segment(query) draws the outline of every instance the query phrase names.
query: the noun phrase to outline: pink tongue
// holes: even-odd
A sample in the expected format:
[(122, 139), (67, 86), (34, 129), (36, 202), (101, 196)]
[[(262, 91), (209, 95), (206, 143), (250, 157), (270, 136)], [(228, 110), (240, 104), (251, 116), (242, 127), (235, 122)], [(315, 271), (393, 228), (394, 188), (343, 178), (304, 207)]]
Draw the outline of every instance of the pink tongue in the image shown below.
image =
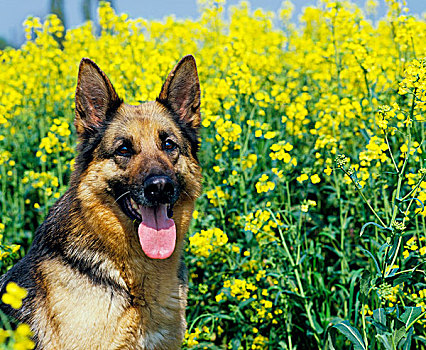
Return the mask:
[(138, 231), (139, 238), (142, 249), (147, 256), (153, 259), (165, 259), (171, 256), (175, 248), (176, 238), (176, 227), (174, 221), (167, 217), (167, 205), (161, 205), (156, 208), (152, 208), (140, 206), (141, 213), (143, 221), (139, 226)]

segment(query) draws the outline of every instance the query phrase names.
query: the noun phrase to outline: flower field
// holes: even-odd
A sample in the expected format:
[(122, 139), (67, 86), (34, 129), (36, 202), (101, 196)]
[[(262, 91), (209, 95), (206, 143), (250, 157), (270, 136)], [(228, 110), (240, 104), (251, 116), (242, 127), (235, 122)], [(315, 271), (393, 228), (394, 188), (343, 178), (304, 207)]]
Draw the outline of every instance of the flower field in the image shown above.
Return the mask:
[[(92, 58), (110, 78), (121, 98), (132, 105), (155, 99), (168, 72), (183, 55), (193, 53), (197, 61), (202, 93), (202, 122), (200, 162), (203, 168), (203, 194), (198, 201), (185, 251), (190, 280), (187, 314), (188, 328), (183, 348), (204, 349), (354, 349), (426, 349), (426, 123), (426, 19), (410, 15), (403, 0), (387, 0), (387, 16), (372, 24), (376, 2), (369, 0), (364, 10), (347, 1), (323, 1), (304, 10), (299, 22), (292, 18), (292, 3), (284, 2), (278, 14), (254, 9), (244, 2), (224, 14), (224, 1), (202, 0), (198, 20), (176, 20), (172, 16), (161, 22), (129, 18), (115, 13), (108, 3), (100, 3), (98, 24), (90, 22), (65, 32), (57, 17), (28, 18), (24, 24), (27, 40), (21, 48), (0, 50), (0, 266), (2, 274), (27, 252), (34, 232), (51, 206), (67, 188), (75, 154), (74, 101), (78, 65), (82, 57)], [(4, 329), (0, 331), (0, 349), (30, 349), (33, 345), (24, 324), (12, 332), (2, 314)], [(17, 285), (9, 291), (9, 301), (18, 304), (25, 293)]]

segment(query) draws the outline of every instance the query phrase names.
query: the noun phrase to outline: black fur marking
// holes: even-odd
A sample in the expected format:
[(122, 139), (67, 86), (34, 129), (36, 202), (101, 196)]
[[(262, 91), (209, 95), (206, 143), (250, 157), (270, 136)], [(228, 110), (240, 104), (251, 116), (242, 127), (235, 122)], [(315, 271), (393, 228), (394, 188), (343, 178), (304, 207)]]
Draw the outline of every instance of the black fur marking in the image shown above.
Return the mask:
[(187, 286), (188, 284), (188, 270), (183, 258), (184, 257), (181, 257), (180, 264), (178, 271), (178, 279), (180, 280), (181, 284)]
[(98, 261), (94, 262), (83, 259), (79, 259), (75, 256), (71, 256), (61, 255), (60, 257), (63, 262), (65, 266), (70, 266), (81, 274), (87, 277), (91, 283), (107, 288), (112, 288), (116, 292), (120, 291), (124, 294), (128, 294), (128, 291), (115, 281), (104, 273), (101, 268), (102, 261)]
[[(45, 220), (36, 231), (32, 246), (26, 257), (16, 265), (16, 274), (26, 276), (33, 274), (32, 270), (37, 270), (33, 265), (37, 265), (31, 260), (26, 262), (24, 266), (29, 266), (29, 273), (21, 273), (20, 271), (23, 260), (35, 257), (41, 261), (51, 260), (59, 258), (63, 262), (65, 266), (70, 266), (81, 274), (86, 276), (92, 283), (106, 287), (110, 287), (117, 291), (124, 290), (127, 294), (127, 291), (115, 281), (105, 274), (100, 267), (103, 261), (91, 261), (87, 259), (81, 259), (78, 254), (73, 255), (66, 252), (65, 247), (69, 246), (71, 242), (67, 242), (68, 236), (67, 230), (71, 230), (73, 221), (72, 216), (79, 215), (78, 213), (82, 211), (81, 201), (76, 197), (76, 187), (70, 187), (68, 191), (58, 200), (50, 210)], [(86, 248), (96, 251), (102, 251), (109, 255), (108, 247), (99, 247), (96, 241), (93, 245)], [(35, 281), (31, 279), (31, 281), (35, 286)], [(27, 290), (31, 291), (31, 287)]]
[(77, 146), (77, 154), (75, 160), (75, 170), (72, 175), (71, 179), (71, 183), (78, 182), (81, 175), (88, 167), (93, 160), (93, 155), (94, 151), (98, 146), (102, 140), (105, 133), (116, 114), (117, 109), (121, 106), (122, 100), (120, 100), (119, 103), (112, 105), (116, 107), (115, 109), (109, 108), (106, 115), (104, 122), (96, 129), (85, 129), (84, 133), (81, 136), (80, 142)]
[(35, 266), (37, 263), (37, 258), (33, 256), (27, 257), (27, 255), (10, 269), (8, 273), (3, 275), (0, 280), (0, 295), (2, 296), (6, 291), (6, 287), (9, 282), (15, 282), (21, 287), (26, 289), (28, 293), (27, 297), (23, 299), (23, 306), (18, 311), (7, 304), (0, 302), (0, 310), (11, 316), (21, 322), (28, 322), (29, 318), (33, 311), (33, 307), (31, 301), (36, 297), (36, 290), (40, 292), (42, 290), (37, 287), (34, 276), (35, 270)]
[[(157, 98), (156, 101), (164, 106), (173, 117), (174, 122), (178, 126), (182, 133), (185, 138), (190, 142), (191, 148), (191, 153), (194, 159), (198, 162), (198, 152), (200, 147), (199, 132), (197, 128), (193, 128), (190, 124), (180, 118), (173, 110), (168, 102)], [(181, 151), (184, 152), (184, 150)]]
[(98, 129), (98, 133), (89, 138), (84, 138), (77, 146), (77, 154), (75, 160), (75, 170), (71, 176), (71, 184), (74, 183), (79, 182), (81, 174), (85, 171), (93, 160), (93, 153), (94, 151), (100, 143), (106, 130), (106, 126)]

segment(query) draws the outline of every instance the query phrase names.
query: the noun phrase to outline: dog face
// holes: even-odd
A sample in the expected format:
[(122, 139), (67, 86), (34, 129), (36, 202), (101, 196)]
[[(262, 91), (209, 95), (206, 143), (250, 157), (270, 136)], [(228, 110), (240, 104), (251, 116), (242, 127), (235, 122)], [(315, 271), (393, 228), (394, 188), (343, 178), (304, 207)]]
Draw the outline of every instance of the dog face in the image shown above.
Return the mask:
[(137, 234), (142, 250), (147, 257), (154, 259), (165, 259), (173, 254), (176, 244), (182, 241), (189, 224), (195, 199), (199, 196), (201, 188), (201, 177), (197, 157), (198, 145), (198, 131), (200, 124), (200, 91), (195, 61), (192, 56), (186, 56), (176, 66), (168, 76), (156, 101), (147, 102), (137, 106), (125, 105), (118, 96), (106, 75), (91, 60), (83, 59), (80, 65), (76, 95), (76, 113), (75, 124), (79, 139), (78, 153), (72, 183), (84, 183), (85, 188), (79, 190), (85, 201), (96, 203), (100, 201), (107, 204), (128, 235)]

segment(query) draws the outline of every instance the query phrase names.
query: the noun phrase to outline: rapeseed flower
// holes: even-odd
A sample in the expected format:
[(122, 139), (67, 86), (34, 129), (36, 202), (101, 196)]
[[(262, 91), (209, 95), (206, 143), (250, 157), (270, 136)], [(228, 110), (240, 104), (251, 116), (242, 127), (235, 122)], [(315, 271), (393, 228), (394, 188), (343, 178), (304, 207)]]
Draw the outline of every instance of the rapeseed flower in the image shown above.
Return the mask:
[(267, 192), (272, 191), (275, 187), (275, 183), (271, 181), (268, 181), (269, 177), (268, 175), (264, 174), (263, 174), (258, 181), (255, 186), (257, 191), (257, 193)]
[(15, 343), (13, 347), (14, 350), (28, 350), (33, 349), (35, 348), (35, 344), (33, 340), (30, 338), (34, 335), (27, 324), (19, 324), (14, 333)]
[(296, 178), (298, 182), (302, 183), (303, 182), (307, 180), (308, 180), (309, 176), (306, 174), (302, 174)]
[(2, 295), (2, 301), (6, 304), (10, 305), (11, 306), (15, 309), (19, 309), (22, 305), (22, 301), (28, 294), (28, 292), (23, 288), (19, 287), (16, 283), (12, 282), (9, 282), (6, 287), (6, 291), (7, 292)]
[(319, 174), (315, 174), (311, 175), (310, 179), (313, 184), (317, 184), (317, 183), (321, 182), (321, 178), (317, 175)]
[(222, 230), (218, 228), (213, 228), (206, 230), (201, 230), (201, 232), (195, 234), (189, 238), (190, 245), (190, 249), (192, 253), (206, 258), (218, 251), (220, 247), (224, 245), (228, 242), (228, 238), (226, 234)]
[[(321, 284), (310, 283), (301, 303), (284, 298), (283, 288), (302, 296), (304, 285), (295, 285), (295, 272), (301, 265), (307, 281), (317, 281), (314, 273), (332, 272), (324, 259), (312, 270), (308, 264), (324, 254), (324, 235), (313, 234), (317, 227), (330, 226), (326, 236), (335, 241), (339, 226), (345, 228), (336, 262), (343, 256), (363, 264), (346, 234), (373, 219), (365, 213), (354, 188), (346, 184), (353, 182), (365, 193), (374, 209), (388, 203), (379, 213), (389, 215), (393, 195), (391, 183), (403, 168), (401, 200), (411, 189), (417, 200), (404, 214), (411, 218), (395, 222), (407, 227), (400, 234), (412, 233), (418, 224), (417, 240), (401, 244), (403, 260), (396, 254), (396, 260), (405, 264), (422, 263), (426, 252), (422, 235), (424, 217), (412, 218), (416, 213), (426, 216), (418, 200), (426, 204), (426, 183), (417, 169), (422, 167), (424, 149), (425, 81), (426, 24), (423, 19), (408, 15), (405, 1), (389, 0), (387, 17), (372, 24), (359, 8), (348, 2), (325, 1), (317, 7), (307, 7), (300, 16), (300, 26), (291, 21), (294, 6), (286, 0), (277, 14), (261, 10), (251, 11), (249, 3), (243, 3), (225, 15), (224, 1), (202, 0), (200, 19), (177, 20), (171, 17), (159, 21), (129, 18), (126, 14), (117, 14), (109, 3), (101, 3), (99, 10), (99, 24), (89, 21), (79, 27), (65, 31), (57, 16), (49, 16), (44, 20), (30, 16), (24, 23), (26, 42), (18, 49), (9, 48), (0, 51), (2, 69), (0, 103), (0, 233), (8, 239), (23, 239), (41, 219), (41, 215), (64, 191), (73, 167), (75, 137), (72, 125), (74, 108), (75, 74), (82, 56), (91, 57), (107, 73), (121, 98), (133, 104), (156, 99), (165, 74), (182, 55), (192, 53), (196, 56), (203, 94), (200, 162), (203, 166), (206, 180), (189, 242), (191, 279), (200, 287), (192, 289), (206, 296), (202, 303), (190, 293), (189, 303), (197, 303), (186, 339), (186, 346), (202, 347), (213, 333), (217, 347), (277, 348), (284, 337), (291, 339), (292, 327), (303, 329), (308, 325), (314, 335), (316, 324), (326, 324), (323, 314), (345, 318), (343, 308), (322, 304)], [(378, 294), (387, 307), (399, 302), (399, 298), (410, 298), (412, 305), (424, 303), (419, 291), (413, 290), (405, 296), (383, 284)], [(350, 268), (337, 276), (342, 293), (333, 293), (338, 305), (344, 304), (345, 281), (352, 281)], [(2, 264), (11, 265), (10, 253), (19, 248), (2, 244)], [(309, 257), (292, 267), (288, 258), (296, 253)], [(343, 177), (330, 175), (337, 168), (343, 168), (349, 176)], [(367, 13), (374, 13), (377, 1), (367, 1)], [(404, 211), (410, 202), (404, 199), (398, 208)], [(318, 211), (318, 215), (300, 215), (299, 206), (302, 212)], [(222, 314), (231, 315), (232, 320), (214, 318)], [(314, 323), (309, 322), (308, 311), (312, 311)], [(323, 307), (329, 307), (325, 313), (316, 312)], [(315, 246), (314, 254), (304, 250)], [(228, 327), (230, 321), (242, 327)], [(287, 241), (288, 253), (281, 251)], [(309, 233), (302, 241), (298, 234)], [(291, 312), (302, 316), (292, 319)], [(223, 284), (221, 292), (213, 288)], [(204, 314), (212, 318), (196, 318)], [(362, 310), (371, 316), (372, 310)], [(250, 282), (257, 290), (249, 289)]]
[(242, 160), (242, 166), (243, 170), (253, 168), (256, 163), (258, 158), (257, 155), (252, 153), (253, 154), (248, 154), (246, 158)]

